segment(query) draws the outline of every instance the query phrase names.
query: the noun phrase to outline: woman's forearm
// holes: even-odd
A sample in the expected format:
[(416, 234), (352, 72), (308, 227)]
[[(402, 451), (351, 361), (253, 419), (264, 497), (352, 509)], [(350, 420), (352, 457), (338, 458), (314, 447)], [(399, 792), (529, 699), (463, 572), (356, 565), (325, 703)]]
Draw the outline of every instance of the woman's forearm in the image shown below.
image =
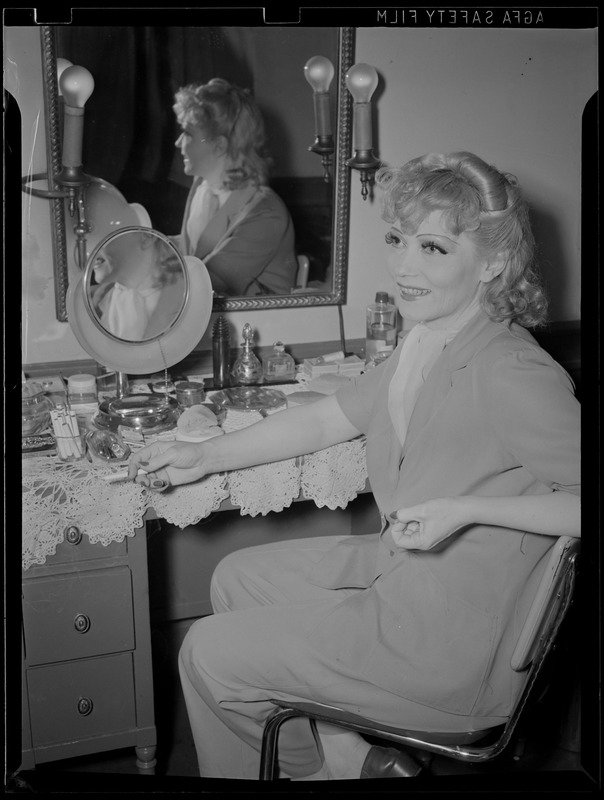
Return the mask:
[(581, 536), (581, 514), (580, 497), (565, 491), (555, 491), (547, 494), (512, 497), (496, 497), (466, 496), (459, 498), (462, 508), (462, 517), (469, 524), (479, 524), (499, 526), (540, 534), (556, 536), (566, 535), (576, 537)]
[(334, 444), (354, 438), (360, 433), (349, 421), (342, 411), (335, 397), (329, 396), (313, 403), (292, 408), (272, 415), (255, 424), (220, 437), (216, 437), (203, 443), (204, 457), (212, 472), (221, 472), (291, 458), (326, 448)]

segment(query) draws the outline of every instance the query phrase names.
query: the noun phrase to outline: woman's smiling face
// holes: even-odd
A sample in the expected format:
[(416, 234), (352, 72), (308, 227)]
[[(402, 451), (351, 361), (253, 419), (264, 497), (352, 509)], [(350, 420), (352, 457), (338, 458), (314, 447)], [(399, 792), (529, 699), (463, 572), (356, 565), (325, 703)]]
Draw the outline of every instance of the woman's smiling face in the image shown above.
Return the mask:
[(392, 251), (388, 254), (388, 265), (398, 288), (396, 299), (401, 316), (405, 319), (417, 322), (421, 321), (433, 328), (442, 328), (450, 326), (477, 296), (480, 283), (491, 279), (485, 259), (479, 256), (472, 240), (465, 231), (456, 236), (444, 226), (441, 211), (430, 212), (413, 233), (404, 233), (398, 225), (393, 225), (385, 238)]

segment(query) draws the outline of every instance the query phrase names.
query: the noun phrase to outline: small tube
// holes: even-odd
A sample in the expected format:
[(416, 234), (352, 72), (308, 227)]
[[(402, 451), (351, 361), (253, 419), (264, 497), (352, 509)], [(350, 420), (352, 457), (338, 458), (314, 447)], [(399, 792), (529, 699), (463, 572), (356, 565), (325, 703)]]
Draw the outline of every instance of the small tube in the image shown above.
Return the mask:
[[(124, 468), (111, 474), (101, 475), (101, 479), (108, 483), (114, 483), (128, 480), (128, 469)], [(147, 474), (145, 470), (141, 468), (139, 468), (136, 476), (140, 475)]]

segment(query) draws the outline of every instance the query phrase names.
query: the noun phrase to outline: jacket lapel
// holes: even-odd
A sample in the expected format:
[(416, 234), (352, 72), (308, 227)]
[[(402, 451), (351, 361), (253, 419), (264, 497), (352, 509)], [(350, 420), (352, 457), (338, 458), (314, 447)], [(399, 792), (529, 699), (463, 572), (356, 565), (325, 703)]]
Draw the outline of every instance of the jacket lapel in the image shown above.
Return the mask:
[(242, 189), (234, 190), (223, 205), (210, 221), (201, 236), (197, 248), (197, 254), (201, 259), (214, 251), (231, 226), (233, 219), (237, 217), (254, 196), (258, 190), (256, 186), (250, 185)]
[(487, 343), (502, 331), (501, 323), (493, 323), (482, 309), (459, 333), (444, 350), (435, 363), (419, 395), (410, 419), (406, 438), (402, 451), (401, 460), (429, 422), (447, 395), (452, 386), (452, 373), (465, 367), (476, 354), (485, 347)]
[(368, 473), (380, 476), (380, 481), (372, 487), (378, 507), (382, 508), (386, 498), (390, 497), (398, 484), (399, 470), (402, 457), (402, 448), (391, 422), (388, 407), (388, 394), (389, 386), (398, 365), (402, 344), (399, 344), (394, 352), (383, 365), (383, 369), (378, 391), (375, 412), (369, 429), (366, 454)]

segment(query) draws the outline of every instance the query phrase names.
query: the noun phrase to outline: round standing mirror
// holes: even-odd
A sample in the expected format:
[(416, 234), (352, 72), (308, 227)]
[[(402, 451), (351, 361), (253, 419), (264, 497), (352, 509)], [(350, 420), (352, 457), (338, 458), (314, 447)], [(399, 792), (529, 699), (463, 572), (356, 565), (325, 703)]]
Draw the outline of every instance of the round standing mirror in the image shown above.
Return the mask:
[(183, 261), (173, 244), (155, 231), (133, 228), (123, 229), (101, 243), (92, 254), (84, 277), (84, 295), (89, 311), (97, 325), (116, 338), (131, 342), (146, 342), (162, 336), (176, 323), (185, 305), (188, 289), (188, 278)]
[(167, 368), (187, 356), (203, 336), (210, 319), (213, 295), (209, 274), (202, 260), (189, 256), (183, 257), (170, 239), (160, 232), (144, 227), (127, 227), (114, 232), (101, 241), (92, 253), (85, 271), (68, 291), (68, 318), (78, 342), (99, 364), (124, 373), (147, 374)]

